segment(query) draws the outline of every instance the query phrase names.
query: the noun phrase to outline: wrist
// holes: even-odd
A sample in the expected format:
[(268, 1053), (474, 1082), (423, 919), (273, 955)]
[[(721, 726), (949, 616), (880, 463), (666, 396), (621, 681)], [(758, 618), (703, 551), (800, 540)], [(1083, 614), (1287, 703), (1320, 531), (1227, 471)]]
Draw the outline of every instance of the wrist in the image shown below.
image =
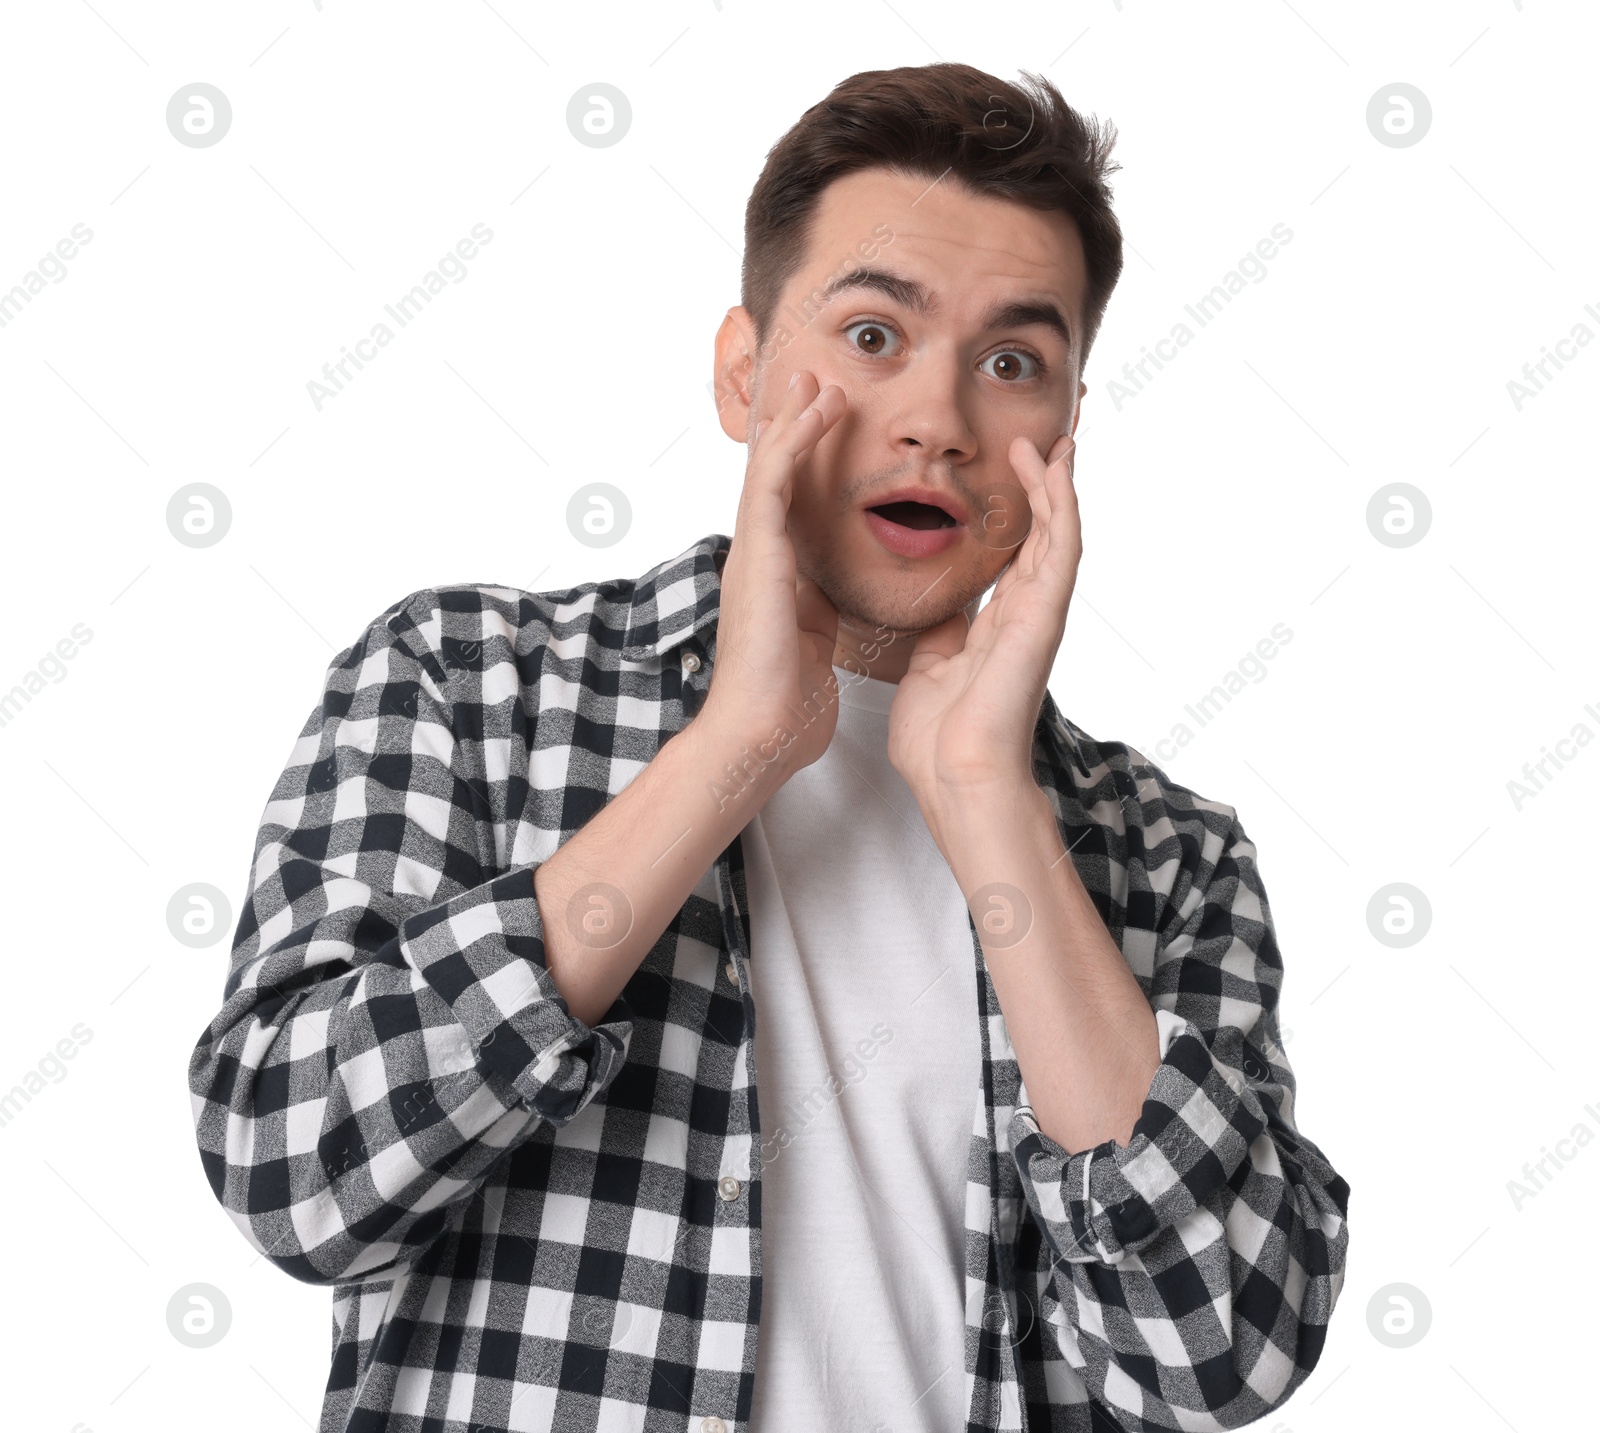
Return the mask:
[(1034, 804), (1044, 795), (1031, 771), (998, 771), (957, 776), (941, 775), (935, 778), (924, 803), (941, 813), (970, 813), (1000, 817), (1015, 814), (1019, 806)]
[(956, 773), (944, 770), (935, 776), (933, 782), (937, 799), (953, 801), (998, 803), (1007, 799), (1024, 798), (1039, 788), (1031, 767), (1012, 768), (993, 767)]
[(698, 752), (698, 765), (705, 771), (711, 784), (730, 796), (752, 788), (762, 802), (797, 769), (793, 758), (794, 740), (785, 727), (777, 724), (764, 728), (748, 720), (741, 720), (708, 706), (692, 720), (679, 738), (687, 740)]
[(725, 761), (731, 760), (744, 748), (752, 748), (772, 736), (774, 728), (765, 725), (746, 708), (736, 711), (731, 705), (725, 706), (708, 699), (701, 711), (692, 718), (684, 732), (707, 754)]
[(921, 803), (925, 821), (951, 866), (971, 853), (988, 849), (1015, 837), (1019, 829), (1043, 821), (1055, 830), (1054, 812), (1045, 793), (1030, 776), (1024, 778), (1014, 775), (983, 781), (940, 782), (931, 797)]

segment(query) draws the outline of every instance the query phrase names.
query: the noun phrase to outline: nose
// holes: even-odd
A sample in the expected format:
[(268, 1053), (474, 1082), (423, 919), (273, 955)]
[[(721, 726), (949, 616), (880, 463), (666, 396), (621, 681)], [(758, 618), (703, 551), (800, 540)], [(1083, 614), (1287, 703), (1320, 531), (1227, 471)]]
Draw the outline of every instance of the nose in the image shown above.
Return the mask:
[(891, 437), (896, 450), (960, 467), (976, 454), (977, 440), (965, 411), (962, 386), (965, 376), (955, 355), (949, 351), (927, 350), (920, 354), (892, 384), (883, 384), (880, 389), (891, 409)]

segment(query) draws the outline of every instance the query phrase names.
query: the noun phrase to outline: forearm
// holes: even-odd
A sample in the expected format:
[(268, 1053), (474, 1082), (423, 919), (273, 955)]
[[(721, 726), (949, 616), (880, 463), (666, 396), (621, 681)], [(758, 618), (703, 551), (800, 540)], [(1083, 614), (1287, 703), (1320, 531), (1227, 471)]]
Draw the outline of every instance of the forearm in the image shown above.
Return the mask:
[(979, 897), (971, 908), (987, 966), (1040, 1128), (1071, 1152), (1089, 1149), (1109, 1139), (1127, 1143), (1160, 1060), (1157, 1027), (1153, 1011), (1096, 908), (1065, 849), (1047, 796), (1035, 785), (999, 785), (945, 797), (936, 836), (961, 889), (971, 902), (986, 886), (1008, 887), (992, 900)]
[(637, 777), (532, 873), (544, 935), (546, 967), (573, 1015), (591, 1025), (608, 1009), (712, 863), (791, 772), (785, 759), (743, 769), (737, 796), (722, 799), (712, 787), (728, 788), (727, 765), (739, 760), (749, 742), (735, 723), (709, 706), (665, 744)]
[(814, 583), (800, 581), (786, 515), (797, 468), (847, 408), (843, 389), (797, 370), (777, 411), (755, 422), (733, 539), (721, 566), (716, 633), (718, 659), (706, 703), (687, 726), (668, 740), (633, 781), (532, 873), (544, 943), (544, 967), (571, 1015), (588, 1025), (603, 1017), (716, 858), (793, 772), (822, 754), (835, 726), (822, 692), (838, 686), (830, 668), (839, 616)]

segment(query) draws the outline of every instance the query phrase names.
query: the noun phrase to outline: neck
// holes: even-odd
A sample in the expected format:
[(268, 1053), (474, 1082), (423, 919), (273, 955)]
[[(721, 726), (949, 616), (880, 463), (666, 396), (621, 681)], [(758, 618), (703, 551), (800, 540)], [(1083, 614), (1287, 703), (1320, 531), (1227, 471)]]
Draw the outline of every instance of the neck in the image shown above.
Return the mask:
[[(887, 628), (879, 624), (867, 623), (840, 612), (833, 664), (857, 674), (896, 684), (905, 676), (920, 629), (902, 630)], [(974, 599), (966, 611), (970, 622), (977, 614), (979, 599)]]

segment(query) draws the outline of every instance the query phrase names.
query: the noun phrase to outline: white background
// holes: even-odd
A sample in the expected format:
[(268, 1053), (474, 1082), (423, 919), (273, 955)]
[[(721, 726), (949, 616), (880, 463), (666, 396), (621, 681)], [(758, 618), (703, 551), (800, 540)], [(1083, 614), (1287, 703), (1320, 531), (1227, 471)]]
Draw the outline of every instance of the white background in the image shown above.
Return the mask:
[[(1087, 551), (1051, 690), (1087, 731), (1149, 751), (1278, 622), (1294, 637), (1220, 716), (1161, 762), (1176, 781), (1236, 806), (1258, 849), (1287, 967), (1282, 1006), (1302, 1125), (1352, 1185), (1348, 1277), (1319, 1368), (1265, 1429), (1572, 1427), (1591, 1366), (1599, 1148), (1588, 1144), (1517, 1208), (1506, 1183), (1580, 1122), (1600, 1134), (1591, 995), (1598, 742), (1517, 806), (1506, 784), (1579, 722), (1600, 735), (1591, 545), (1598, 518), (1592, 422), (1600, 344), (1585, 349), (1518, 411), (1506, 383), (1600, 305), (1593, 94), (1600, 30), (1593, 7), (1547, 3), (925, 4), (699, 1), (630, 7), (304, 3), (229, 7), (100, 1), (7, 7), (0, 291), (83, 222), (94, 238), (0, 334), (5, 504), (0, 691), (23, 679), (77, 622), (94, 636), (0, 733), (7, 901), (0, 1091), (19, 1081), (80, 1021), (93, 1037), (0, 1132), (7, 1239), (7, 1395), (40, 1431), (313, 1427), (327, 1370), (330, 1297), (261, 1261), (213, 1200), (194, 1147), (185, 1063), (221, 998), (228, 943), (190, 950), (167, 933), (167, 901), (195, 881), (242, 900), (257, 817), (334, 656), (392, 601), (421, 586), (464, 580), (540, 588), (635, 574), (732, 522), (745, 453), (718, 429), (707, 390), (715, 326), (736, 301), (744, 204), (767, 150), (806, 108), (853, 71), (959, 59), (1007, 78), (1042, 70), (1077, 107), (1116, 122), (1127, 266), (1090, 361), (1077, 468)], [(480, 221), (495, 235), (437, 301), (319, 412), (305, 386)], [(1143, 392), (1115, 408), (1107, 383), (1280, 222), (1294, 240)], [(634, 506), (631, 534), (599, 553), (568, 535), (567, 497), (595, 478), (621, 486)], [(185, 148), (166, 129), (168, 98), (196, 80), (225, 91), (234, 123), (214, 148)], [(598, 80), (630, 97), (633, 127), (613, 148), (585, 148), (566, 129), (568, 98)], [(234, 513), (224, 541), (196, 551), (169, 535), (168, 498), (197, 480), (223, 489)], [(1411, 148), (1380, 145), (1364, 120), (1370, 96), (1399, 80), (1429, 96), (1433, 127)], [(224, 1291), (233, 1325), (214, 1348), (189, 1349), (167, 1331), (168, 1299), (196, 1281)], [(1367, 529), (1368, 499), (1395, 480), (1427, 494), (1433, 523), (1415, 546), (1388, 548)], [(1394, 950), (1369, 932), (1368, 899), (1394, 881), (1425, 892), (1433, 923), (1420, 943)], [(1433, 1310), (1427, 1337), (1396, 1350), (1369, 1332), (1368, 1301), (1393, 1282), (1419, 1289)]]

